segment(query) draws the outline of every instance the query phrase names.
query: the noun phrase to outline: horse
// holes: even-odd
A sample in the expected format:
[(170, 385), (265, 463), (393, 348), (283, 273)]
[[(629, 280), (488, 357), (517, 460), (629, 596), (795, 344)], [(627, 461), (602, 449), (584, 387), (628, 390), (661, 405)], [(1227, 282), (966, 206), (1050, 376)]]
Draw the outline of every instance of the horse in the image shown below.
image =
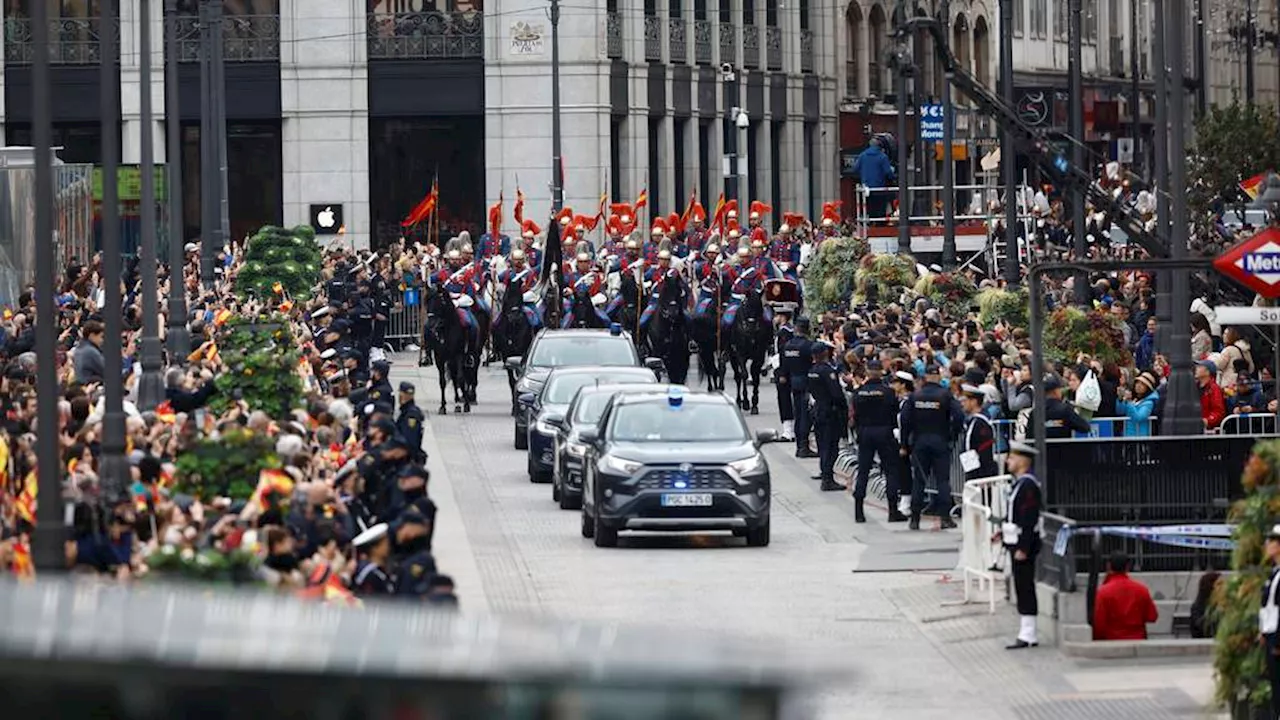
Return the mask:
[(641, 302), (642, 290), (636, 279), (635, 272), (621, 273), (618, 292), (622, 299), (622, 303), (614, 312), (612, 319), (619, 324), (622, 328), (635, 334), (633, 341), (639, 354), (644, 355), (644, 339), (641, 333), (637, 332), (639, 318), (642, 312)]
[[(759, 385), (767, 353), (773, 341), (772, 327), (766, 322), (762, 298), (763, 288), (757, 288), (747, 292), (738, 310), (731, 328), (730, 355), (734, 371), (737, 401), (740, 407), (754, 415), (758, 415)], [(749, 382), (751, 391), (749, 401), (747, 391)]]
[(694, 317), (690, 323), (690, 334), (697, 348), (700, 373), (706, 379), (708, 391), (721, 391), (725, 389), (724, 380), (730, 333), (721, 330), (721, 321), (730, 287), (716, 280), (717, 296), (714, 306), (704, 315)]
[[(531, 344), (534, 336), (534, 330), (525, 313), (524, 299), (517, 283), (509, 283), (504, 291), (498, 317), (501, 322), (495, 326), (492, 335), (494, 348), (502, 358), (519, 356), (523, 357)], [(514, 373), (508, 368), (507, 373), (512, 399), (512, 415), (517, 411), (515, 387), (517, 379)]]
[(666, 375), (671, 383), (684, 384), (688, 375), (689, 363), (688, 336), (686, 327), (687, 287), (680, 276), (676, 275), (667, 279), (658, 298), (657, 310), (647, 327), (647, 337), (652, 356), (663, 360)]
[(447, 405), (445, 392), (446, 384), (452, 382), (454, 389), (455, 412), (470, 412), (470, 397), (474, 390), (464, 364), (465, 359), (469, 354), (467, 333), (457, 313), (457, 307), (447, 291), (437, 287), (428, 287), (425, 292), (424, 305), (427, 317), (423, 332), (423, 347), (429, 349), (438, 372), (441, 400), (438, 414), (447, 415)]
[(571, 309), (574, 320), (572, 327), (577, 328), (587, 328), (602, 329), (606, 327), (597, 315), (592, 298), (586, 287), (578, 287), (573, 289), (571, 297)]
[(492, 330), (492, 321), (489, 311), (483, 310), (477, 302), (470, 307), (477, 322), (477, 335), (474, 347), (468, 347), (463, 359), (463, 369), (466, 375), (467, 401), (471, 404), (478, 404), (477, 390), (478, 386), (478, 371), (486, 349), (489, 345), (490, 337)]

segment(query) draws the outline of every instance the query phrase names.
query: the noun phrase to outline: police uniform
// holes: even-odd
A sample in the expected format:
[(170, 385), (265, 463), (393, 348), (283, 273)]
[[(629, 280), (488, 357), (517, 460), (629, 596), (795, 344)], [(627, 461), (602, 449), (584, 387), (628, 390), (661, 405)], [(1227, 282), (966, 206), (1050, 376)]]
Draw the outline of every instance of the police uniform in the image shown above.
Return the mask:
[[(389, 596), (395, 594), (395, 581), (382, 566), (363, 558), (357, 565), (352, 580), (352, 589), (359, 597), (379, 596)], [(371, 547), (387, 538), (389, 527), (386, 523), (379, 523), (360, 534), (352, 541), (357, 551)]]
[[(1010, 492), (1002, 532), (1003, 543), (1010, 554), (1012, 575), (1018, 613), (1020, 617), (1020, 629), (1017, 640), (1008, 649), (1020, 649), (1037, 645), (1036, 626), (1038, 607), (1035, 584), (1036, 557), (1041, 547), (1040, 527), (1042, 504), (1041, 487), (1036, 477), (1027, 471), (1017, 477)], [(1013, 442), (1009, 452), (1032, 458), (1036, 455), (1035, 449), (1022, 443)], [(1016, 556), (1020, 550), (1024, 554), (1021, 560)]]
[[(950, 519), (951, 495), (950, 475), (951, 463), (950, 441), (959, 434), (963, 424), (963, 416), (957, 403), (948, 391), (935, 381), (926, 380), (925, 384), (913, 393), (903, 410), (902, 423), (903, 443), (910, 447), (913, 460), (918, 467), (913, 485), (911, 509), (911, 529), (918, 529), (919, 518), (925, 507), (925, 474), (931, 474), (935, 481), (937, 493), (935, 500), (937, 511), (944, 528), (955, 526)], [(925, 375), (938, 375), (937, 366), (930, 366)]]
[(396, 421), (397, 431), (408, 447), (414, 460), (420, 463), (425, 463), (426, 459), (425, 453), (422, 448), (425, 416), (412, 397), (415, 391), (414, 384), (407, 382), (401, 382), (399, 386), (399, 392), (412, 396), (407, 401), (401, 404), (399, 415)]
[[(869, 379), (854, 392), (853, 401), (855, 432), (858, 454), (858, 465), (854, 493), (856, 522), (865, 522), (864, 503), (870, 470), (874, 459), (878, 457), (886, 485), (886, 499), (889, 509), (889, 522), (897, 522), (907, 519), (898, 511), (899, 489), (898, 469), (900, 465), (899, 444), (894, 434), (898, 420), (899, 404), (893, 390), (882, 377), (876, 376)], [(867, 364), (867, 371), (881, 371), (879, 360), (871, 359)]]
[(367, 401), (377, 404), (389, 406), (393, 414), (396, 401), (396, 397), (388, 378), (390, 366), (386, 361), (376, 361), (369, 366), (374, 375), (368, 389)]
[[(806, 377), (807, 390), (813, 401), (813, 419), (818, 445), (820, 489), (824, 491), (842, 491), (842, 486), (834, 482), (834, 463), (847, 420), (847, 403), (839, 380), (831, 363), (827, 361), (815, 362)], [(829, 351), (833, 347), (824, 341), (817, 341), (811, 345), (810, 356), (815, 357)]]
[(786, 372), (790, 388), (792, 406), (795, 418), (794, 427), (794, 435), (796, 442), (796, 456), (800, 458), (810, 458), (816, 456), (810, 447), (809, 439), (811, 432), (812, 424), (807, 387), (807, 378), (812, 365), (811, 341), (807, 337), (810, 325), (807, 319), (802, 318), (796, 322), (796, 335), (785, 344), (782, 349), (783, 368)]
[(782, 424), (782, 438), (788, 439), (793, 435), (794, 405), (789, 385), (789, 373), (783, 361), (784, 357), (783, 350), (785, 346), (795, 335), (795, 330), (789, 322), (783, 322), (775, 332), (775, 351), (778, 357), (778, 365), (775, 371), (776, 390), (780, 417)]

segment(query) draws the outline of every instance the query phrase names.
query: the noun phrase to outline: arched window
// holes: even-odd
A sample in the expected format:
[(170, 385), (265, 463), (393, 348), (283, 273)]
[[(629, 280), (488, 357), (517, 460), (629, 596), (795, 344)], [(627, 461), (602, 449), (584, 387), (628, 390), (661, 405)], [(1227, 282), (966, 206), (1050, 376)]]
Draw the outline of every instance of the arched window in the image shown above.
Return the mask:
[(864, 96), (860, 82), (860, 56), (862, 49), (862, 32), (863, 20), (861, 10), (856, 1), (849, 3), (846, 12), (847, 53), (846, 62), (846, 96), (850, 98), (859, 98)]

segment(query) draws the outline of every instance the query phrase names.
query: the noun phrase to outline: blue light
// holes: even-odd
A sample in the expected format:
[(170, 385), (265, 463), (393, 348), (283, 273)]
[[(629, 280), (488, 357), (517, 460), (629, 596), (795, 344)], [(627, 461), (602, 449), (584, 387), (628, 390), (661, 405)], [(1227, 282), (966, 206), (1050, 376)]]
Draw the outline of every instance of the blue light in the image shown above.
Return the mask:
[(668, 393), (668, 398), (669, 406), (673, 408), (678, 408), (682, 406), (683, 396), (679, 389), (675, 388), (671, 388)]
[(687, 488), (687, 483), (682, 480), (678, 480), (674, 482), (674, 487), (678, 489), (683, 489)]
[(1067, 159), (1063, 156), (1059, 155), (1054, 158), (1054, 165), (1059, 172), (1064, 174), (1068, 171), (1069, 165)]
[(609, 330), (611, 335), (618, 336), (622, 334), (622, 328), (620, 324), (615, 322), (610, 324)]

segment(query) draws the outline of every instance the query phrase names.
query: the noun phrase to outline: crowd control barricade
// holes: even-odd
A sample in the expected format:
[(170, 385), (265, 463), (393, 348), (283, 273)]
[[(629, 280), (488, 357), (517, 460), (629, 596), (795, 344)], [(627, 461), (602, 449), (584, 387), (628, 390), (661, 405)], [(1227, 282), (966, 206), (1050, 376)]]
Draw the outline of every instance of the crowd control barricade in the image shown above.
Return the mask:
[[(1244, 496), (1240, 478), (1257, 438), (1250, 436), (1200, 435), (1175, 437), (1113, 438), (1051, 440), (1046, 443), (1045, 507), (1051, 512), (1069, 518), (1076, 526), (1122, 526), (1187, 525), (1224, 522), (1231, 503)], [(1189, 571), (1227, 561), (1224, 551), (1151, 545), (1124, 537), (1103, 537), (1102, 554), (1124, 549), (1132, 559), (1135, 569), (1143, 571)], [(1088, 554), (1080, 548), (1074, 548), (1082, 558)]]
[(962, 496), (963, 515), (961, 520), (962, 536), (959, 570), (962, 574), (964, 585), (964, 603), (970, 603), (975, 594), (985, 594), (990, 613), (994, 614), (996, 601), (996, 580), (1004, 574), (1002, 568), (1003, 547), (999, 540), (999, 531), (1006, 514), (1009, 494), (1014, 478), (1007, 474), (964, 482)]
[(1218, 430), (1221, 435), (1257, 435), (1271, 436), (1277, 434), (1277, 415), (1270, 413), (1230, 414), (1222, 420)]
[(385, 339), (387, 343), (399, 349), (411, 343), (419, 343), (424, 323), (422, 312), (421, 293), (416, 289), (411, 288), (404, 291), (400, 303), (393, 308), (389, 317), (387, 333)]

